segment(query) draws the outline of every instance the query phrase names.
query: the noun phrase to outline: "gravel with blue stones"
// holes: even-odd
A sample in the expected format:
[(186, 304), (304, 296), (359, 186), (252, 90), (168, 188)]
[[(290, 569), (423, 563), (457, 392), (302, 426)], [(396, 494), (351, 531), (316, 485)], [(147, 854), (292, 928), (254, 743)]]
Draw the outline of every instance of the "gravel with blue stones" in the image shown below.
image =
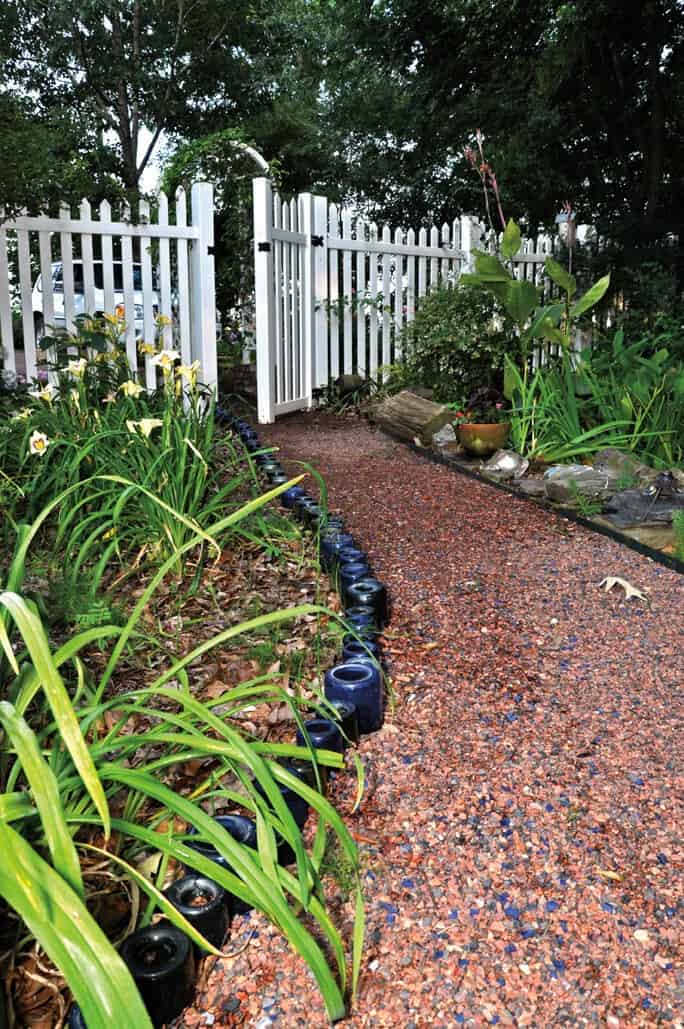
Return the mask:
[[(353, 780), (337, 779), (335, 797), (362, 851), (368, 925), (359, 1000), (347, 1024), (360, 1027), (684, 1025), (683, 916), (682, 894), (684, 782), (684, 578), (601, 536), (419, 456), (357, 421), (318, 413), (284, 419), (261, 433), (289, 459), (310, 461), (326, 478), (332, 500), (389, 588), (394, 611), (385, 646), (397, 695), (397, 707), (382, 731), (366, 738), (359, 749), (368, 773), (368, 789), (359, 814), (351, 815)], [(214, 964), (195, 1008), (182, 1024), (198, 1026), (209, 1012), (216, 1026), (322, 1027), (328, 1024), (312, 978), (275, 931), (255, 916), (235, 921), (230, 947), (239, 954)], [(598, 584), (607, 575), (621, 576), (646, 593), (648, 603), (600, 591)], [(347, 933), (354, 915), (331, 883), (331, 908)]]

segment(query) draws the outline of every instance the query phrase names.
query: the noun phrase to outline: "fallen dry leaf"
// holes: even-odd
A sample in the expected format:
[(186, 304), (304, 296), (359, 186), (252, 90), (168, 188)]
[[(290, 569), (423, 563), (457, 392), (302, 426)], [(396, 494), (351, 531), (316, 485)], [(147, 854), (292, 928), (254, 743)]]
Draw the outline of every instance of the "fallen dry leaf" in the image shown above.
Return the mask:
[(605, 592), (610, 592), (616, 586), (621, 587), (625, 593), (625, 600), (634, 597), (648, 603), (648, 599), (643, 592), (631, 585), (627, 580), (614, 576), (608, 576), (603, 579), (599, 585), (599, 588), (605, 588)]
[(616, 872), (610, 870), (598, 869), (598, 874), (606, 879), (611, 880), (618, 882), (622, 882), (624, 877), (620, 874)]

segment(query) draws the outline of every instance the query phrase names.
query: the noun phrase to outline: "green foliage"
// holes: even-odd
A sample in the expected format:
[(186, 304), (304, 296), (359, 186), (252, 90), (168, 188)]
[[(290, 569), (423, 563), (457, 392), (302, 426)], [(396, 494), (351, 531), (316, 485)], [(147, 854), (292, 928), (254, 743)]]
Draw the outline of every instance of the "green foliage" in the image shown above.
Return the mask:
[(78, 335), (45, 340), (56, 352), (57, 383), (37, 389), (25, 405), (0, 428), (3, 450), (5, 495), (11, 517), (7, 525), (35, 516), (42, 506), (69, 487), (57, 515), (57, 542), (64, 551), (71, 574), (77, 578), (85, 563), (95, 561), (93, 588), (110, 557), (124, 561), (132, 552), (156, 560), (178, 550), (185, 540), (196, 535), (225, 505), (238, 488), (256, 480), (244, 452), (227, 443), (219, 447), (215, 432), (213, 403), (204, 397), (196, 381), (200, 369), (176, 364), (174, 351), (159, 351), (160, 366), (157, 390), (149, 395), (131, 375), (125, 355), (106, 333), (119, 334), (122, 326), (90, 321), (81, 325)]
[[(566, 351), (570, 349), (576, 321), (599, 302), (609, 287), (610, 275), (604, 276), (591, 286), (579, 300), (573, 301), (576, 290), (576, 279), (552, 258), (547, 257), (543, 265), (548, 275), (564, 294), (562, 302), (552, 301), (540, 307), (540, 291), (529, 281), (516, 278), (512, 271), (503, 265), (496, 255), (476, 250), (474, 254), (475, 272), (462, 275), (460, 280), (463, 285), (491, 292), (502, 305), (508, 317), (515, 325), (519, 348), (521, 366), (526, 366), (534, 339), (562, 346)], [(508, 224), (502, 243), (502, 255), (509, 260), (514, 257), (521, 245), (521, 235), (517, 225), (511, 220)]]
[[(304, 722), (297, 701), (266, 675), (233, 688), (204, 703), (192, 697), (188, 679), (211, 651), (243, 633), (263, 630), (323, 611), (311, 604), (261, 615), (225, 630), (176, 659), (155, 655), (155, 677), (147, 687), (105, 698), (107, 689), (151, 599), (182, 554), (199, 547), (206, 535), (219, 540), (292, 483), (257, 497), (207, 526), (207, 533), (196, 533), (167, 558), (146, 586), (123, 626), (105, 625), (74, 634), (53, 651), (39, 616), (21, 593), (30, 546), (67, 495), (57, 496), (32, 525), (21, 528), (0, 601), (0, 695), (0, 720), (6, 733), (0, 740), (0, 838), (16, 860), (2, 866), (0, 893), (64, 974), (90, 1026), (112, 1025), (115, 1007), (125, 1001), (137, 1027), (149, 1024), (132, 981), (112, 946), (85, 907), (83, 881), (75, 851), (94, 852), (132, 880), (159, 909), (206, 950), (212, 950), (137, 867), (144, 856), (148, 868), (172, 858), (216, 879), (221, 885), (265, 913), (308, 964), (321, 989), (331, 1020), (344, 1015), (347, 979), (345, 943), (326, 911), (320, 871), (325, 839), (332, 833), (344, 853), (350, 882), (357, 896), (357, 922), (350, 945), (354, 989), (363, 939), (363, 918), (356, 847), (340, 818), (323, 795), (292, 776), (279, 762), (282, 758), (312, 759), (309, 749), (246, 738), (239, 727), (242, 714), (257, 703), (288, 704), (298, 725)], [(256, 853), (235, 841), (206, 814), (217, 804), (243, 807), (257, 818), (259, 847)], [(305, 798), (318, 818), (316, 841), (310, 855), (276, 784), (283, 783)], [(172, 789), (174, 771), (199, 758), (208, 764), (204, 780), (192, 782), (192, 799)], [(192, 826), (228, 860), (230, 873), (185, 845), (186, 826)], [(276, 865), (276, 837), (286, 839), (296, 854), (296, 873)], [(88, 841), (113, 831), (118, 835), (115, 854)], [(90, 667), (82, 660), (93, 645), (101, 647), (107, 661)], [(341, 755), (317, 751), (317, 763), (341, 768)], [(297, 918), (300, 906), (309, 917), (313, 931)], [(162, 822), (172, 827), (164, 833), (156, 831)]]
[(581, 359), (564, 351), (559, 360), (531, 373), (526, 368), (523, 373), (509, 360), (506, 371), (513, 387), (513, 404), (511, 437), (514, 448), (524, 455), (542, 457), (549, 462), (583, 457), (609, 446), (629, 451), (658, 467), (670, 467), (684, 459), (684, 367), (671, 361), (666, 351), (647, 357), (640, 343), (625, 347), (622, 331), (615, 334), (611, 354), (599, 353), (595, 359), (586, 354)]
[(677, 557), (684, 562), (684, 511), (676, 511), (673, 517), (673, 528), (675, 539), (675, 549)]
[(405, 330), (402, 346), (405, 363), (393, 369), (389, 386), (421, 385), (435, 390), (435, 398), (441, 401), (459, 401), (483, 385), (501, 386), (505, 355), (511, 344), (511, 334), (497, 302), (483, 293), (458, 287), (437, 289), (420, 301), (415, 320)]

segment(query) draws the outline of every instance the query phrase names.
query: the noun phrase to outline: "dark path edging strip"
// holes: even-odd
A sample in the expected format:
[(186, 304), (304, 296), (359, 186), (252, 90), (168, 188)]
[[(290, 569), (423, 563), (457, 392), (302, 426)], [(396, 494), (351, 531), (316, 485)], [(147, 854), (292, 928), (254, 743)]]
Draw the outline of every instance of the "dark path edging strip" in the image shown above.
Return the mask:
[(524, 502), (530, 502), (551, 515), (555, 514), (587, 529), (610, 539), (669, 569), (684, 575), (684, 560), (664, 553), (623, 535), (618, 531), (596, 523), (580, 514), (573, 509), (558, 505), (552, 507), (532, 496), (526, 495), (506, 483), (490, 479), (473, 470), (467, 469), (449, 460), (443, 455), (428, 447), (419, 447), (415, 443), (385, 429), (375, 425), (383, 434), (402, 444), (415, 454), (482, 484), (504, 492)]

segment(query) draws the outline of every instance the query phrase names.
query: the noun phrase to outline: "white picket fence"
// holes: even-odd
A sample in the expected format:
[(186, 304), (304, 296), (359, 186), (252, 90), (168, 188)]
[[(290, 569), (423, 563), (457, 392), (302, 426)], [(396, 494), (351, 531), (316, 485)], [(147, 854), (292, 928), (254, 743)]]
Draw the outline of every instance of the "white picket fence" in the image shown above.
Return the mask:
[[(216, 383), (216, 314), (213, 247), (214, 237), (212, 184), (195, 183), (190, 190), (190, 212), (184, 190), (178, 190), (172, 210), (167, 197), (161, 192), (154, 221), (148, 202), (141, 200), (137, 219), (132, 220), (130, 208), (123, 207), (117, 220), (108, 201), (100, 203), (96, 217), (88, 200), (82, 200), (76, 218), (69, 207), (61, 206), (58, 217), (46, 215), (0, 220), (0, 338), (4, 369), (16, 373), (18, 362), (14, 347), (12, 311), (20, 307), (23, 341), (23, 373), (28, 380), (38, 375), (37, 337), (54, 325), (73, 331), (77, 314), (123, 313), (126, 351), (133, 374), (140, 369), (147, 389), (156, 388), (156, 370), (149, 355), (143, 361), (137, 349), (140, 340), (178, 348), (185, 363), (200, 360), (202, 381), (213, 388)], [(158, 329), (156, 316), (164, 315), (169, 323)], [(35, 286), (37, 268), (40, 274), (40, 291)]]
[(328, 203), (327, 198), (306, 193), (290, 200), (282, 200), (265, 177), (253, 180), (258, 418), (263, 423), (272, 422), (276, 416), (311, 406), (314, 392), (342, 374), (357, 374), (374, 379), (381, 378), (383, 366), (399, 361), (403, 326), (414, 318), (416, 301), (442, 281), (455, 281), (480, 237), (474, 219), (464, 217), (440, 229), (396, 230), (370, 222), (348, 210)]
[[(348, 209), (328, 203), (327, 198), (306, 193), (286, 201), (273, 191), (269, 179), (257, 178), (253, 183), (258, 417), (261, 423), (273, 422), (276, 416), (312, 406), (314, 392), (345, 373), (381, 380), (383, 367), (401, 360), (402, 329), (414, 318), (417, 302), (439, 284), (454, 285), (462, 271), (471, 267), (472, 250), (488, 245), (483, 227), (475, 217), (463, 216), (449, 224), (417, 231), (379, 227)], [(552, 286), (543, 269), (544, 260), (557, 249), (557, 237), (544, 236), (526, 240), (514, 262), (515, 274), (536, 284), (547, 297)], [(539, 347), (532, 356), (534, 365), (544, 361), (547, 351)]]

